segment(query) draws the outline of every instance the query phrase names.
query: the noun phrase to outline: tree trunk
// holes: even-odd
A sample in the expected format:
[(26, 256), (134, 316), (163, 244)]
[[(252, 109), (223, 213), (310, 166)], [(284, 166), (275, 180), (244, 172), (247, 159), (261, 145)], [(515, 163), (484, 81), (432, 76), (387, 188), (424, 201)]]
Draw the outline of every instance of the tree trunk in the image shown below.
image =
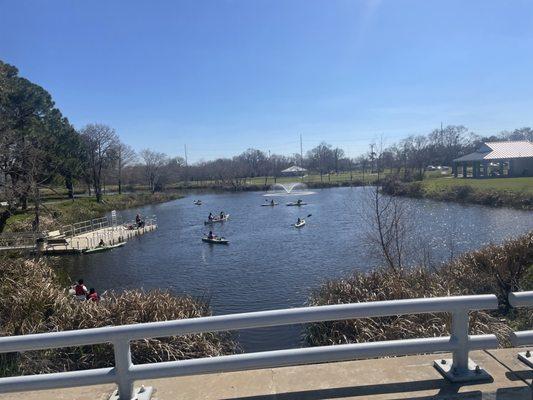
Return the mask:
[(20, 202), (21, 208), (23, 211), (27, 211), (28, 206), (28, 202), (27, 195), (22, 195), (20, 198)]
[(65, 177), (65, 184), (68, 194), (68, 198), (70, 199), (74, 199), (74, 192), (72, 178), (70, 174)]
[(10, 218), (13, 213), (11, 212), (14, 210), (7, 209), (9, 210), (5, 210), (0, 213), (0, 234), (4, 229), (8, 219)]

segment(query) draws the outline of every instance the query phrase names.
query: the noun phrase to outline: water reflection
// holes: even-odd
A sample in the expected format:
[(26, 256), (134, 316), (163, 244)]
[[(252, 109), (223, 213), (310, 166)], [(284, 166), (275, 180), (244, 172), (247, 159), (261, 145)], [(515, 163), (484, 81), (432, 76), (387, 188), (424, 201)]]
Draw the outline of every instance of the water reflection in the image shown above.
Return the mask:
[[(221, 314), (300, 306), (305, 304), (310, 289), (328, 279), (342, 276), (356, 269), (365, 270), (375, 266), (376, 261), (364, 239), (364, 228), (356, 210), (361, 208), (363, 188), (318, 189), (315, 194), (306, 197), (307, 207), (286, 207), (280, 198), (280, 205), (275, 207), (259, 207), (264, 201), (263, 193), (254, 192), (194, 195), (177, 201), (122, 212), (123, 218), (132, 218), (138, 212), (147, 215), (157, 214), (160, 228), (155, 232), (136, 238), (123, 247), (107, 253), (62, 258), (63, 266), (73, 280), (82, 276), (88, 284), (101, 290), (132, 288), (163, 288), (198, 296), (208, 296), (215, 314)], [(456, 254), (523, 233), (533, 228), (533, 213), (507, 209), (497, 209), (412, 199), (405, 199), (414, 223), (413, 241), (430, 250), (430, 256), (433, 261), (446, 260), (452, 250)], [(282, 348), (298, 345), (300, 327), (280, 327), (260, 330), (242, 331), (240, 335), (241, 344), (247, 350), (260, 350)], [(218, 213), (222, 210), (231, 215), (231, 220), (223, 224), (216, 224), (213, 231), (230, 239), (230, 246), (213, 246), (201, 242), (201, 236), (207, 231), (203, 224), (209, 212)], [(304, 228), (296, 229), (291, 226), (297, 218), (312, 214)], [(202, 198), (203, 206), (197, 206), (192, 203), (193, 198)]]

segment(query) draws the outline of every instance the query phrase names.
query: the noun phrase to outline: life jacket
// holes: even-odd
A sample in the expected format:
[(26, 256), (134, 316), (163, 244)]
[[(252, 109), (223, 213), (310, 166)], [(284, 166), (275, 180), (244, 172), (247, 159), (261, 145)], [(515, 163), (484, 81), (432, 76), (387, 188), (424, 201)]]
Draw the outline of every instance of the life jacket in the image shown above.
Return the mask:
[(76, 296), (85, 295), (87, 291), (84, 285), (76, 284), (75, 289), (75, 294)]
[(87, 295), (87, 300), (98, 302), (99, 301), (99, 297), (97, 293), (95, 292), (96, 293), (88, 294)]

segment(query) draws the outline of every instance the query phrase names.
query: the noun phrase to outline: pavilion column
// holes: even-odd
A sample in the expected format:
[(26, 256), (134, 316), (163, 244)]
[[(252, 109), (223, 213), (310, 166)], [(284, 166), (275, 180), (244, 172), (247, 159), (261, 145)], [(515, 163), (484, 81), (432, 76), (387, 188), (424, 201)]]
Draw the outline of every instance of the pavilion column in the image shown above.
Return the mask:
[(452, 167), (452, 172), (454, 177), (457, 178), (458, 174), (458, 167), (457, 162), (453, 162)]
[(467, 164), (468, 166), (467, 162), (463, 162), (462, 165), (462, 174), (463, 178), (467, 178)]
[(478, 178), (479, 172), (479, 163), (478, 161), (474, 161), (473, 164), (473, 178)]
[(504, 162), (505, 161), (501, 160), (499, 162), (499, 175), (502, 176), (503, 176), (504, 172)]
[(488, 162), (484, 160), (483, 163), (483, 177), (487, 178), (488, 176)]
[(515, 164), (513, 159), (509, 159), (509, 165), (508, 174), (509, 176), (513, 176), (515, 171), (514, 172), (515, 165), (513, 164)]

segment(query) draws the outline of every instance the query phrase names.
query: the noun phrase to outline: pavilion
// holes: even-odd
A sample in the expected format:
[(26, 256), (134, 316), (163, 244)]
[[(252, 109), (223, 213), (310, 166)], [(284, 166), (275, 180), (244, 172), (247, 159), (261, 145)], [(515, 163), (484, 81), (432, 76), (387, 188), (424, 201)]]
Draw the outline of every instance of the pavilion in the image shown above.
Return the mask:
[[(533, 143), (529, 141), (508, 141), (506, 142), (487, 142), (482, 144), (476, 151), (453, 160), (453, 175), (457, 178), (459, 168), (462, 167), (462, 176), (466, 179), (468, 166), (472, 166), (472, 177), (476, 178), (492, 176), (533, 176)], [(507, 174), (505, 175), (505, 167), (507, 167)], [(494, 169), (498, 170), (495, 173)], [(492, 169), (492, 172), (488, 171)]]
[(290, 167), (281, 171), (282, 174), (287, 175), (293, 175), (291, 176), (300, 175), (304, 175), (304, 174), (307, 170), (304, 168), (294, 165)]

